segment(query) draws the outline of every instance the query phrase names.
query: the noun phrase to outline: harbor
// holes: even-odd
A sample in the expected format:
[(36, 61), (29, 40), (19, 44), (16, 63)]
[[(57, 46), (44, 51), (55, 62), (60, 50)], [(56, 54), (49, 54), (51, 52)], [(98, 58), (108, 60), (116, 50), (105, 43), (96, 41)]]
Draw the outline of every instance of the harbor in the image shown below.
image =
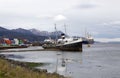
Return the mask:
[(0, 78), (120, 78), (120, 14), (120, 0), (0, 0)]
[[(8, 52), (2, 52), (0, 54), (3, 54), (7, 56), (7, 58), (12, 60), (24, 62), (29, 62), (42, 63), (46, 63), (46, 65), (42, 66), (38, 66), (34, 68), (41, 69), (48, 69), (46, 70), (50, 73), (56, 72), (61, 75), (68, 76), (72, 78), (106, 78), (119, 78), (120, 74), (118, 73), (120, 72), (119, 67), (120, 63), (119, 58), (120, 54), (120, 50), (119, 48), (120, 44), (101, 43), (100, 43), (96, 43), (96, 44), (91, 45), (91, 48), (87, 47), (87, 45), (83, 45), (83, 52), (75, 52), (53, 51), (32, 51), (20, 52), (19, 53), (20, 49), (15, 50), (18, 52), (9, 52), (11, 50), (8, 50)], [(40, 47), (31, 47), (31, 49), (35, 50), (36, 48), (39, 49), (43, 49)], [(27, 49), (29, 48), (25, 48), (23, 49)], [(30, 51), (30, 48), (29, 49)]]

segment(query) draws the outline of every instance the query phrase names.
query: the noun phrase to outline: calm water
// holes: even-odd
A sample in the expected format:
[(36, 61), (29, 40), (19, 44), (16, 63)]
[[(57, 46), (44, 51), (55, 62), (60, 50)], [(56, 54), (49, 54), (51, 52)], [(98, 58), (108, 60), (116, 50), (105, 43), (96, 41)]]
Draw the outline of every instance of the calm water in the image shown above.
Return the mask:
[[(48, 69), (48, 72), (56, 72), (63, 75), (67, 76), (71, 76), (73, 78), (120, 78), (120, 44), (93, 44), (92, 46), (88, 48), (85, 44), (83, 47), (83, 52), (69, 52), (51, 51), (40, 51), (22, 52), (11, 52), (1, 53), (6, 55), (10, 54), (15, 56), (14, 57), (10, 56), (8, 58), (21, 61), (33, 62), (46, 63), (50, 63), (46, 65), (41, 67), (35, 67), (37, 68), (44, 69)], [(30, 47), (32, 48), (27, 48), (30, 49), (37, 49), (42, 47)], [(65, 61), (65, 63), (62, 62)]]

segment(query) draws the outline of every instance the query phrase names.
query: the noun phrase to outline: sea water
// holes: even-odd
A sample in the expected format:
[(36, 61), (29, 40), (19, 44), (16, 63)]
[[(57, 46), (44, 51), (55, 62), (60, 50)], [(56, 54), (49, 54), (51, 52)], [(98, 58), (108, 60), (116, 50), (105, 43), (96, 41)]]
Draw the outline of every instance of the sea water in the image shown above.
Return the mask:
[[(12, 56), (8, 56), (9, 59), (17, 60), (18, 61), (33, 62), (42, 63), (46, 63), (46, 65), (39, 67), (39, 66), (35, 68), (39, 69), (47, 69), (49, 73), (50, 71), (51, 73), (55, 72), (65, 76), (69, 76), (73, 78), (120, 78), (120, 44), (100, 43), (95, 43), (97, 44), (92, 44), (91, 47), (87, 47), (87, 45), (83, 45), (83, 52), (72, 52), (54, 51), (40, 51), (16, 52), (10, 52), (2, 53), (0, 54), (10, 55), (14, 55), (14, 57)], [(35, 49), (35, 47), (32, 47), (28, 49)], [(19, 51), (18, 48), (17, 50)], [(37, 48), (39, 48), (38, 46)]]

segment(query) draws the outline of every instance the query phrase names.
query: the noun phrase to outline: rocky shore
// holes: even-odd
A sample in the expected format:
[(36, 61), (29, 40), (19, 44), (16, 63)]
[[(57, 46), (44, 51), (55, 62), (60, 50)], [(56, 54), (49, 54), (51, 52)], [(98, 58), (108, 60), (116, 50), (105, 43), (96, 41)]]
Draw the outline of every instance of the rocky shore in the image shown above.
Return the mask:
[[(8, 59), (5, 55), (1, 54), (0, 55), (0, 69), (2, 69), (2, 65), (5, 66), (6, 64), (6, 66), (5, 70), (3, 69), (4, 70), (0, 70), (0, 77), (1, 75), (1, 74), (5, 73), (6, 74), (10, 73), (14, 68), (14, 70), (19, 67), (20, 70), (24, 70), (24, 72), (22, 72), (21, 71), (21, 75), (26, 73), (27, 74), (25, 75), (34, 73), (34, 75), (37, 74), (37, 76), (32, 78), (65, 78), (65, 77), (56, 73), (48, 73), (46, 69), (36, 69), (33, 67), (31, 66), (37, 65), (37, 64), (25, 62), (21, 62)], [(16, 71), (15, 73), (18, 73), (16, 72), (20, 73), (20, 72)], [(30, 78), (26, 76), (26, 77), (23, 78)], [(8, 65), (8, 69), (6, 69), (7, 67)], [(9, 71), (5, 71), (7, 70), (9, 69)], [(18, 77), (16, 78), (20, 78), (22, 77)], [(1, 64), (4, 63), (5, 65)], [(7, 78), (6, 76), (5, 78)], [(9, 76), (8, 78), (10, 78)]]

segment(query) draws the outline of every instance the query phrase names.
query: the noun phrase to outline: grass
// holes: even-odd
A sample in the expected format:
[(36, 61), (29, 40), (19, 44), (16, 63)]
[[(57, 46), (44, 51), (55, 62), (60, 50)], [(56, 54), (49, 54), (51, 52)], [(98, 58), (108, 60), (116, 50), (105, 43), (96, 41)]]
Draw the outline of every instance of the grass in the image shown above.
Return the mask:
[(25, 64), (31, 68), (38, 67), (39, 66), (48, 65), (50, 63), (39, 63), (29, 62), (25, 62)]
[[(53, 74), (42, 72), (36, 72), (23, 67), (22, 67), (12, 64), (6, 60), (0, 58), (0, 78), (64, 78), (62, 77), (57, 74)], [(29, 64), (32, 68), (33, 67), (39, 64), (31, 64), (33, 63)]]

